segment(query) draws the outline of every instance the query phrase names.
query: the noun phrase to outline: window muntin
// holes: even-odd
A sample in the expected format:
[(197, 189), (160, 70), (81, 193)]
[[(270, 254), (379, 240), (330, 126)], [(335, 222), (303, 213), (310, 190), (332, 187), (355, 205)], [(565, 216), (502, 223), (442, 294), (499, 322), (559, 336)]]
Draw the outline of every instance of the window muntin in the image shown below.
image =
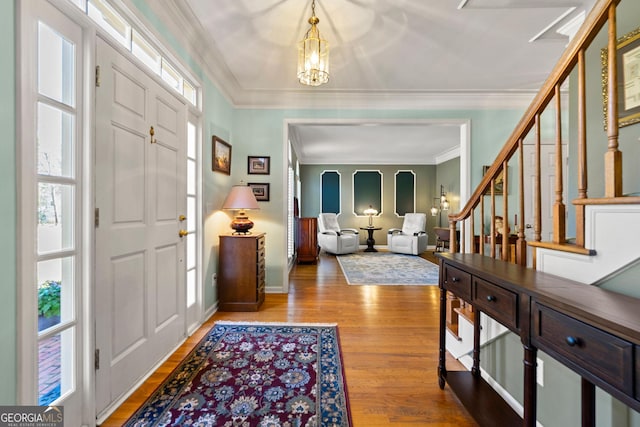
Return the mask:
[[(73, 285), (75, 277), (74, 276), (75, 258), (71, 256), (39, 261), (37, 264), (37, 275), (38, 305), (39, 317), (49, 318), (48, 327), (55, 326), (60, 323), (71, 322), (74, 318), (74, 309), (73, 304), (74, 290)], [(39, 332), (45, 329), (46, 324), (39, 322)]]
[(135, 30), (132, 30), (132, 45), (131, 50), (134, 55), (142, 61), (145, 65), (158, 74), (160, 69), (162, 58), (158, 51), (152, 47), (152, 46), (140, 33)]
[(101, 0), (88, 0), (87, 13), (99, 26), (105, 30), (117, 41), (129, 50), (131, 49), (131, 27), (128, 23), (118, 12), (106, 2)]
[(73, 107), (75, 106), (75, 83), (76, 79), (75, 72), (75, 49), (74, 45), (44, 23), (39, 22), (38, 29), (38, 92), (42, 95), (66, 105)]
[(75, 362), (74, 352), (64, 350), (75, 348), (75, 343), (74, 328), (70, 328), (44, 338), (38, 342), (38, 357), (39, 361), (38, 370), (38, 404), (42, 406), (48, 405), (60, 397), (74, 391), (72, 369)]
[(75, 186), (54, 183), (40, 182), (38, 185), (38, 222), (37, 226), (38, 246), (38, 254), (44, 254), (74, 249), (74, 228), (75, 220), (74, 216), (75, 204), (74, 196)]
[(35, 129), (36, 133), (34, 167), (37, 188), (35, 195), (36, 221), (33, 225), (36, 232), (35, 287), (38, 321), (38, 401), (42, 406), (56, 401), (75, 390), (76, 372), (75, 348), (76, 332), (76, 291), (78, 287), (77, 262), (79, 243), (78, 227), (79, 213), (77, 170), (78, 143), (77, 136), (77, 106), (80, 83), (77, 45), (39, 20), (37, 39), (37, 102), (35, 114)]
[(37, 108), (37, 171), (39, 175), (73, 178), (74, 174), (73, 166), (74, 128), (75, 124), (74, 115), (62, 111), (58, 108), (39, 102)]
[(163, 59), (161, 67), (161, 76), (164, 81), (169, 84), (172, 88), (181, 93), (182, 93), (182, 77), (167, 61)]
[(113, 38), (136, 57), (155, 74), (159, 76), (193, 105), (197, 107), (198, 97), (198, 89), (162, 55), (154, 45), (138, 31), (106, 0), (88, 0), (85, 8), (81, 0), (69, 0), (80, 8)]

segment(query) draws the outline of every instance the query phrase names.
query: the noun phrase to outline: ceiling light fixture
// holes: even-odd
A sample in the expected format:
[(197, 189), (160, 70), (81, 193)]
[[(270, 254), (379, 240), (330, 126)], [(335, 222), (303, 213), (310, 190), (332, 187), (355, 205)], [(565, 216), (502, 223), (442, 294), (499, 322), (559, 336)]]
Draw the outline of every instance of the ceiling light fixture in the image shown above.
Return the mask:
[(318, 86), (328, 82), (329, 78), (329, 43), (321, 37), (317, 25), (319, 20), (315, 15), (315, 0), (312, 0), (312, 15), (308, 21), (311, 26), (305, 35), (304, 39), (298, 44), (298, 69), (297, 76), (301, 84), (312, 86)]

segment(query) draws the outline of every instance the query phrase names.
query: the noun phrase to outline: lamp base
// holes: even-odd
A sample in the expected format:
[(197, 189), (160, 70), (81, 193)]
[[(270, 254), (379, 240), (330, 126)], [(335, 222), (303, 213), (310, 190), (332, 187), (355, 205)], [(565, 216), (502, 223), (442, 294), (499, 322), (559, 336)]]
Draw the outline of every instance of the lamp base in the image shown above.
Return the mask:
[(250, 229), (254, 227), (254, 223), (242, 212), (234, 218), (230, 225), (233, 230), (235, 230), (234, 234), (250, 234)]

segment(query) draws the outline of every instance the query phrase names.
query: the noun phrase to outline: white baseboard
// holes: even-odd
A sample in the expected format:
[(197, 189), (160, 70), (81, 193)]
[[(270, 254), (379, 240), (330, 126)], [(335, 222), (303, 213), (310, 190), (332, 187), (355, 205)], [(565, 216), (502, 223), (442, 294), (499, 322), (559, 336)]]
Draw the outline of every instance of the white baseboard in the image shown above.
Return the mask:
[(171, 350), (160, 361), (150, 368), (150, 370), (134, 384), (130, 390), (105, 408), (101, 413), (96, 416), (96, 421), (97, 425), (101, 424), (121, 405), (161, 366), (186, 340), (186, 338), (182, 340)]

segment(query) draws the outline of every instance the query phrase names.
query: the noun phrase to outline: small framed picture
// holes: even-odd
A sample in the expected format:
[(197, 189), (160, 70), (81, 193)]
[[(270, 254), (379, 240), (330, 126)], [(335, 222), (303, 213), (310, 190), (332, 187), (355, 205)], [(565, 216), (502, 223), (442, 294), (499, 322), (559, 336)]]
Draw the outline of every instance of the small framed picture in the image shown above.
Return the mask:
[(248, 156), (248, 174), (269, 175), (270, 173), (270, 156)]
[(261, 202), (262, 201), (270, 201), (270, 183), (248, 183), (248, 185), (252, 190), (257, 201)]
[(232, 149), (231, 145), (220, 138), (216, 136), (212, 136), (212, 143), (213, 146), (212, 151), (212, 170), (216, 171), (230, 175), (231, 161), (231, 157)]
[[(618, 126), (623, 127), (640, 122), (640, 27), (617, 39), (616, 52), (618, 91)], [(604, 120), (604, 127), (607, 131), (608, 121), (609, 96), (607, 91), (609, 82), (608, 73), (608, 48), (601, 49), (603, 106)]]
[[(503, 173), (502, 171), (494, 181), (494, 195), (502, 195), (504, 190), (503, 188), (504, 186), (504, 182)], [(483, 168), (483, 177), (487, 173), (490, 167), (489, 165), (484, 165)], [(485, 195), (489, 195), (491, 194), (491, 190), (489, 187), (485, 193)]]

